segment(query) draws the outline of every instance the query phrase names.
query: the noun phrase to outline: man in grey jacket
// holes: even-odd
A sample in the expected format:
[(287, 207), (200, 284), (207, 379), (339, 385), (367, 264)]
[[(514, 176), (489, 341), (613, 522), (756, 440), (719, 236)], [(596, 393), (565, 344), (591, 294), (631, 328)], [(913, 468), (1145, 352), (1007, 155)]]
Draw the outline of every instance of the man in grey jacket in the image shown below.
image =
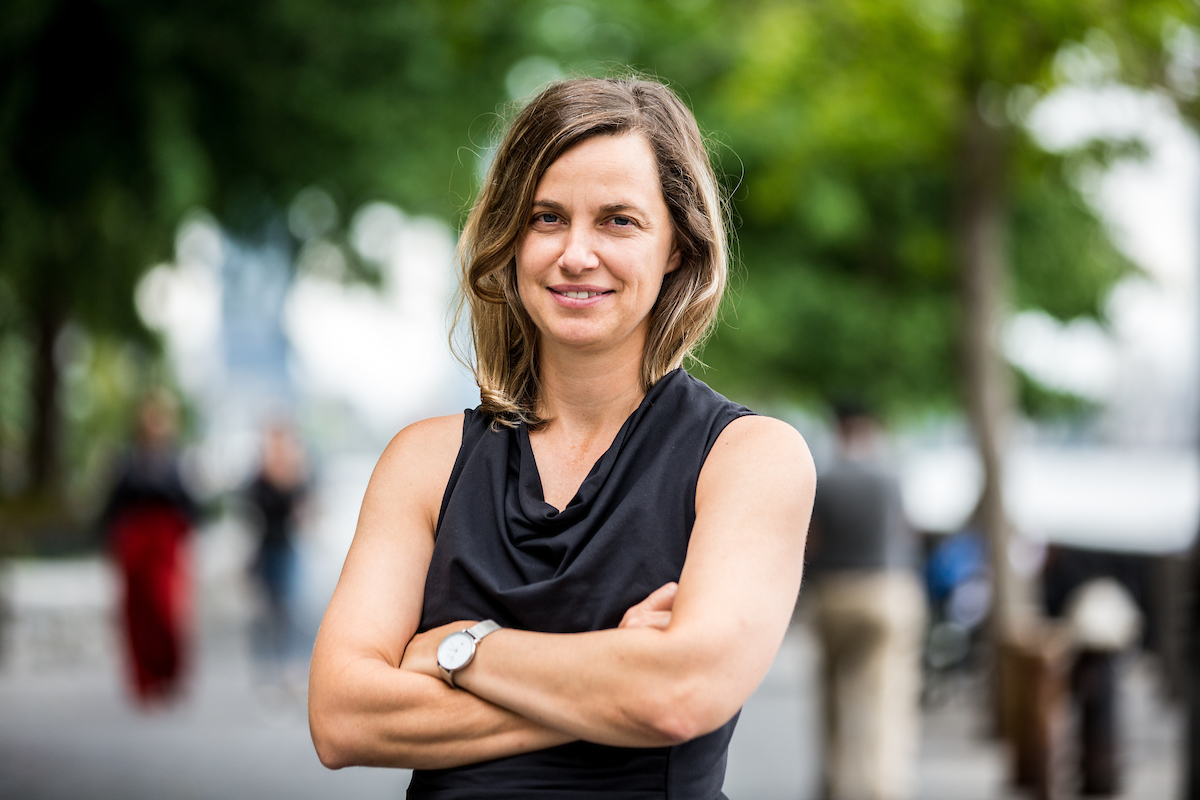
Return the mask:
[(921, 645), (925, 629), (926, 605), (923, 589), (914, 569), (918, 557), (916, 537), (904, 518), (898, 481), (882, 464), (880, 426), (862, 405), (846, 403), (836, 409), (840, 458), (819, 477), (809, 541), (807, 575), (802, 596), (824, 650), (825, 758), (825, 792), (828, 800), (904, 800), (913, 796), (918, 738)]

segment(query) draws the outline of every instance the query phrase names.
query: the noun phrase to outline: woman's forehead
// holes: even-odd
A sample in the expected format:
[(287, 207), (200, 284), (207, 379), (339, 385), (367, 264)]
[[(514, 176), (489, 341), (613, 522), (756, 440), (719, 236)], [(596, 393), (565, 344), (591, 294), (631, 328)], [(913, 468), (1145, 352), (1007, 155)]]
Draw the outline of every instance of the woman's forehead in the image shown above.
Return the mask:
[(618, 210), (621, 206), (643, 208), (663, 201), (657, 161), (647, 139), (637, 132), (617, 135), (606, 135), (589, 138), (567, 150), (545, 170), (534, 192), (534, 203), (552, 207), (587, 200), (611, 210)]

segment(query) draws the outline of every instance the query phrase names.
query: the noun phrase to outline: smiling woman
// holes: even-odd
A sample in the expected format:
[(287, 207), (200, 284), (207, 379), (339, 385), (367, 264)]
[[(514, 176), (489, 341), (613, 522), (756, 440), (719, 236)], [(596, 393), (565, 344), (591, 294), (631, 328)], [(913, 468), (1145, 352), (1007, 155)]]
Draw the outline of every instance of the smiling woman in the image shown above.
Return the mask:
[(464, 301), (470, 312), (481, 405), (460, 415), (422, 421), (401, 431), (383, 454), (367, 489), (353, 544), (317, 639), (310, 683), (310, 725), (319, 756), (330, 768), (355, 764), (415, 767), (409, 798), (721, 799), (725, 759), (738, 710), (765, 674), (784, 635), (798, 591), (815, 478), (806, 445), (793, 428), (732, 403), (686, 373), (680, 365), (712, 325), (726, 279), (725, 235), (716, 185), (695, 120), (675, 95), (659, 83), (624, 79), (568, 81), (550, 86), (520, 114), (502, 145), (461, 240)]
[[(711, 330), (727, 282), (727, 248), (721, 200), (704, 143), (693, 115), (669, 88), (650, 81), (584, 79), (551, 85), (517, 117), (498, 151), (483, 190), (460, 240), (460, 261), (465, 265), (463, 303), (469, 308), (478, 381), (484, 409), (496, 415), (501, 424), (524, 422), (537, 428), (544, 420), (537, 410), (539, 333), (520, 295), (513, 256), (519, 246), (532, 239), (536, 223), (553, 224), (571, 220), (562, 205), (600, 175), (580, 175), (582, 170), (602, 169), (595, 156), (607, 155), (606, 176), (640, 191), (641, 204), (616, 192), (587, 213), (608, 212), (614, 228), (665, 207), (666, 219), (652, 220), (660, 234), (669, 233), (677, 269), (671, 268), (649, 319), (639, 378), (643, 391), (681, 364)], [(575, 147), (592, 144), (581, 153), (575, 152), (565, 165), (556, 163)], [(622, 165), (623, 156), (650, 157)], [(581, 185), (561, 180), (564, 176), (588, 181)], [(552, 205), (535, 206), (535, 199)]]

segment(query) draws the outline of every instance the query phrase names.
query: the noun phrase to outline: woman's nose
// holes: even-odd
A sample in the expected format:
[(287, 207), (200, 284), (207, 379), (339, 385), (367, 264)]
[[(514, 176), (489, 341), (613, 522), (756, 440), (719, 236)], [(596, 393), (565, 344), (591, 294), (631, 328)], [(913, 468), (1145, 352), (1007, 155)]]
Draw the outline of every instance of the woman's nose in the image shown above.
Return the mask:
[(596, 268), (600, 263), (598, 254), (595, 247), (594, 234), (584, 226), (571, 226), (567, 232), (563, 251), (559, 260), (559, 266), (564, 272), (577, 273)]

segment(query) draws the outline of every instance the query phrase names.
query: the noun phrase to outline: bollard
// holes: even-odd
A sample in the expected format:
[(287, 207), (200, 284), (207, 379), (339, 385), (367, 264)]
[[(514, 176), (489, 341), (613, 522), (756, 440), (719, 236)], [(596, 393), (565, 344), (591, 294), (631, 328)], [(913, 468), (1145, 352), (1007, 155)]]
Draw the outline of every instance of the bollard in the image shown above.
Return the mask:
[(1119, 779), (1117, 745), (1118, 722), (1117, 715), (1117, 652), (1085, 649), (1077, 655), (1072, 684), (1080, 712), (1079, 736), (1080, 740), (1079, 765), (1081, 780), (1080, 794), (1087, 796), (1111, 796), (1119, 793)]
[(1120, 655), (1135, 644), (1141, 633), (1141, 614), (1123, 586), (1110, 577), (1088, 581), (1073, 592), (1067, 604), (1067, 617), (1077, 650), (1072, 685), (1080, 711), (1079, 739), (1081, 794), (1087, 796), (1110, 796), (1119, 793), (1121, 765), (1118, 696), (1118, 669)]
[(1014, 785), (1032, 790), (1037, 800), (1050, 800), (1054, 795), (1056, 755), (1059, 751), (1058, 734), (1066, 692), (1067, 639), (1063, 631), (1050, 624), (1043, 623), (1018, 640), (1012, 640), (1005, 645), (1003, 659), (1007, 676), (1007, 736), (1013, 747)]
[(1200, 800), (1200, 659), (1193, 655), (1192, 662), (1189, 666), (1191, 684), (1189, 694), (1188, 722), (1185, 745), (1187, 749), (1185, 753), (1186, 786), (1184, 800)]

